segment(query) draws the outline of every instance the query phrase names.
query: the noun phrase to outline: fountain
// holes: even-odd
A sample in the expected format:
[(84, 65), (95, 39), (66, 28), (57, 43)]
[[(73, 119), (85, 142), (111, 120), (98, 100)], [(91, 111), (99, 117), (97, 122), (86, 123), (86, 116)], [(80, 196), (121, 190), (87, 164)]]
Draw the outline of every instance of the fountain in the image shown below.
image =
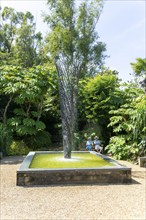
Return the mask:
[[(85, 167), (79, 168), (75, 167), (71, 168), (70, 166), (66, 168), (31, 168), (31, 164), (35, 155), (42, 154), (63, 154), (63, 152), (54, 152), (44, 151), (42, 152), (30, 152), (26, 157), (20, 167), (17, 171), (17, 185), (20, 186), (26, 186), (49, 185), (54, 185), (83, 184), (120, 184), (131, 183), (131, 168), (124, 167), (119, 164), (114, 160), (113, 159), (103, 155), (97, 153), (92, 151), (91, 152), (75, 151), (73, 153), (90, 154), (94, 154), (97, 158), (99, 157), (111, 164), (109, 166), (97, 167)], [(76, 158), (68, 159), (62, 157), (60, 163), (64, 163), (64, 160), (66, 160), (70, 163), (77, 161), (79, 162), (79, 159)]]

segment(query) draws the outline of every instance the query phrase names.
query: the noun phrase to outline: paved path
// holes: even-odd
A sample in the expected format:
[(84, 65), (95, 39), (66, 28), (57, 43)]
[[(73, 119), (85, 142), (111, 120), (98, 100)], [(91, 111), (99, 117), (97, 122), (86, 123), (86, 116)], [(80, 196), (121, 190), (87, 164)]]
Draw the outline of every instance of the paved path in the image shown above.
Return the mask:
[(119, 163), (132, 168), (132, 173), (133, 179), (132, 184), (122, 185), (98, 185), (76, 186), (59, 186), (37, 187), (22, 187), (16, 186), (16, 171), (25, 157), (6, 157), (1, 160), (0, 171), (1, 171), (0, 188), (1, 192), (0, 209), (0, 220), (146, 220), (146, 172), (145, 168), (141, 168), (137, 165), (134, 165), (128, 162), (123, 161), (119, 161)]

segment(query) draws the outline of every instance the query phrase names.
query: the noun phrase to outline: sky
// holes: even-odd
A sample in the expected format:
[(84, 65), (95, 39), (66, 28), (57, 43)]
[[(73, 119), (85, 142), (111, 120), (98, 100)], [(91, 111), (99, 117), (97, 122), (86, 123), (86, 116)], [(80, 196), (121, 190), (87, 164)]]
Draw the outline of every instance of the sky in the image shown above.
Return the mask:
[[(105, 0), (104, 7), (99, 19), (97, 26), (97, 31), (100, 38), (99, 40), (105, 43), (107, 49), (106, 53), (109, 57), (105, 61), (105, 67), (109, 67), (109, 69), (118, 71), (121, 79), (126, 82), (132, 79), (131, 75), (133, 71), (130, 64), (132, 62), (136, 62), (136, 58), (146, 58), (146, 4), (146, 0)], [(2, 9), (6, 6), (14, 8), (17, 11), (23, 11), (21, 12), (29, 11), (33, 14), (35, 19), (37, 30), (41, 32), (45, 35), (48, 29), (46, 25), (43, 21), (42, 15), (47, 11), (46, 0), (0, 0), (0, 5)]]

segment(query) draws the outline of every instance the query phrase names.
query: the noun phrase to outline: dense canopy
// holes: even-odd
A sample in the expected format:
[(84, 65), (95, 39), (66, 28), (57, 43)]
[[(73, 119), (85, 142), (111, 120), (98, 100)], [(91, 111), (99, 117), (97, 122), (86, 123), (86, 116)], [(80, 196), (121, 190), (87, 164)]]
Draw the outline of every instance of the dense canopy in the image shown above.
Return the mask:
[[(103, 5), (103, 1), (82, 1), (77, 8), (76, 1), (70, 0), (63, 4), (64, 1), (57, 1), (48, 0), (48, 9), (52, 12), (46, 16), (45, 20), (48, 24), (49, 34), (43, 38), (41, 32), (36, 32), (33, 14), (29, 12), (24, 13), (16, 11), (12, 8), (5, 7), (1, 12), (0, 27), (1, 25), (0, 36), (0, 152), (6, 155), (18, 155), (25, 154), (31, 150), (45, 150), (62, 148), (64, 143), (63, 134), (70, 136), (71, 145), (74, 149), (81, 150), (85, 148), (85, 141), (88, 136), (94, 137), (95, 134), (99, 136), (104, 148), (105, 153), (110, 153), (118, 159), (124, 159), (135, 160), (146, 153), (145, 125), (146, 101), (145, 65), (146, 59), (140, 58), (136, 58), (131, 63), (134, 72), (133, 76), (134, 80), (124, 84), (119, 78), (117, 71), (104, 68), (104, 64), (106, 47), (104, 43), (100, 42), (96, 27)], [(69, 127), (69, 133), (63, 133), (67, 122)], [(63, 118), (67, 115), (67, 120)]]

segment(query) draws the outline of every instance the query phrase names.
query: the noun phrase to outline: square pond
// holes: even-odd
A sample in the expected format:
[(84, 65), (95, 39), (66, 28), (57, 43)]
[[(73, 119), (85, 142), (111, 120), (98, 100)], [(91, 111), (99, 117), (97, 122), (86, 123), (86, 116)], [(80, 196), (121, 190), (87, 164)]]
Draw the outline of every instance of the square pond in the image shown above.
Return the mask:
[(37, 151), (39, 152), (30, 152), (26, 157), (20, 167), (17, 171), (17, 186), (29, 186), (46, 185), (50, 185), (83, 184), (105, 184), (116, 183), (120, 184), (125, 183), (131, 183), (131, 169), (120, 165), (116, 161), (111, 158), (101, 154), (99, 154), (93, 151), (88, 152), (82, 151), (73, 151), (71, 159), (65, 159), (62, 151), (58, 152), (59, 151), (41, 151), (43, 152)]

